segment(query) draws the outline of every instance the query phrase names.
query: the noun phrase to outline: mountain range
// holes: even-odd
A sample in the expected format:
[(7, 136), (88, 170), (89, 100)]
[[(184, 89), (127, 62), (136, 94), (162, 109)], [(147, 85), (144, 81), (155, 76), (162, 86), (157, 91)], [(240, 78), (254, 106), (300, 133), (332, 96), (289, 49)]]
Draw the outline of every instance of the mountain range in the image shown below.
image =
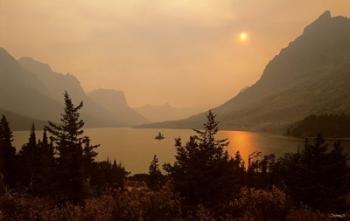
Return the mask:
[[(261, 77), (255, 84), (244, 90), (222, 105), (212, 109), (217, 116), (222, 128), (240, 130), (279, 131), (292, 123), (312, 114), (318, 114), (329, 113), (333, 114), (350, 112), (350, 19), (345, 17), (332, 17), (330, 12), (326, 11), (316, 20), (305, 28), (301, 36), (294, 40), (268, 63)], [(200, 127), (205, 119), (205, 113), (201, 113), (182, 120), (157, 123), (145, 125), (143, 127), (178, 128), (187, 128)]]
[[(15, 129), (27, 129), (31, 126), (31, 122), (35, 122), (40, 129), (48, 120), (57, 122), (63, 109), (63, 97), (64, 91), (68, 92), (76, 104), (81, 101), (85, 102), (82, 111), (82, 116), (88, 127), (111, 127), (130, 126), (148, 122), (145, 118), (129, 107), (123, 94), (119, 96), (121, 92), (110, 90), (100, 90), (87, 94), (82, 88), (78, 79), (70, 74), (62, 74), (53, 71), (49, 65), (33, 59), (29, 57), (24, 57), (17, 60), (7, 52), (4, 48), (0, 48), (0, 113), (9, 117), (11, 125)], [(111, 94), (118, 95), (113, 97)]]

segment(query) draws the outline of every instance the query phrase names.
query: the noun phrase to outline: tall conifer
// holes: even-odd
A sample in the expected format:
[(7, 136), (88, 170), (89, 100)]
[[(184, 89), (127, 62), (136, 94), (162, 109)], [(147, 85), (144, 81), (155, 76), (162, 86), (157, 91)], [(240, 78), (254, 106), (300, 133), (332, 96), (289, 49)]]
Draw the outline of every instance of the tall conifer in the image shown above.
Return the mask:
[(0, 122), (0, 172), (2, 175), (4, 184), (8, 186), (13, 186), (15, 183), (15, 167), (16, 151), (15, 147), (12, 146), (13, 138), (12, 132), (11, 130), (8, 122), (5, 116), (3, 115)]
[(67, 92), (64, 95), (65, 108), (59, 123), (49, 122), (47, 129), (51, 134), (51, 138), (57, 151), (58, 155), (57, 164), (58, 162), (58, 168), (56, 176), (57, 184), (56, 190), (59, 190), (58, 195), (61, 200), (69, 200), (77, 202), (84, 198), (88, 192), (87, 187), (88, 176), (89, 171), (85, 169), (87, 160), (90, 164), (94, 160), (95, 154), (90, 154), (88, 155), (84, 154), (84, 150), (88, 147), (90, 148), (89, 153), (98, 146), (91, 146), (89, 139), (84, 135), (84, 121), (80, 119), (80, 109), (84, 106), (81, 101), (79, 105), (75, 106)]
[(180, 139), (176, 139), (176, 162), (172, 165), (165, 165), (165, 169), (169, 174), (175, 189), (183, 200), (185, 204), (192, 206), (203, 205), (214, 210), (220, 209), (220, 204), (232, 199), (232, 195), (236, 193), (239, 189), (238, 181), (241, 175), (241, 163), (230, 157), (225, 149), (228, 145), (227, 140), (216, 139), (218, 128), (218, 123), (215, 119), (215, 115), (210, 111), (207, 116), (207, 121), (204, 125), (204, 130), (194, 130), (198, 135), (191, 136), (189, 141), (183, 146)]

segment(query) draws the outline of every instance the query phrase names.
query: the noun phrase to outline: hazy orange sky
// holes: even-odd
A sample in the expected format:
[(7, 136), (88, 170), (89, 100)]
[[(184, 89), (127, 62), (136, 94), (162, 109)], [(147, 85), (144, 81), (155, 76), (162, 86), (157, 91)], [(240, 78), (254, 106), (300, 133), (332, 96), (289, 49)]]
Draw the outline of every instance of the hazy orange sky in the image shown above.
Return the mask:
[[(350, 16), (350, 0), (0, 0), (0, 46), (5, 48), (16, 57), (29, 56), (49, 64), (55, 71), (65, 73), (69, 72), (77, 76), (87, 91), (98, 88), (112, 88), (124, 91), (131, 106), (139, 106), (145, 104), (157, 104), (167, 102), (177, 106), (190, 107), (210, 107), (223, 103), (234, 95), (242, 88), (255, 82), (260, 76), (266, 63), (292, 40), (302, 33), (304, 27), (315, 19), (326, 10), (331, 10), (333, 16), (337, 15)], [(247, 33), (247, 40), (243, 42), (238, 39), (241, 32)]]

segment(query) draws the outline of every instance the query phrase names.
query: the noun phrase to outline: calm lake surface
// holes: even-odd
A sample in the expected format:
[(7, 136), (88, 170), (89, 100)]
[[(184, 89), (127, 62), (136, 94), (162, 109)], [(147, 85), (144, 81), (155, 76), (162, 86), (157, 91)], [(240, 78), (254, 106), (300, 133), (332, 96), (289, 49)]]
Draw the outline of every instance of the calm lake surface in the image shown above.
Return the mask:
[[(90, 137), (93, 144), (102, 144), (97, 150), (98, 154), (97, 160), (105, 160), (108, 156), (110, 160), (116, 160), (124, 165), (129, 172), (137, 173), (147, 172), (149, 164), (155, 154), (159, 157), (160, 163), (173, 162), (175, 153), (174, 140), (177, 137), (181, 137), (184, 142), (188, 140), (189, 136), (194, 134), (193, 130), (173, 129), (145, 129), (123, 128), (95, 128), (91, 129), (85, 129), (86, 134)], [(295, 152), (299, 148), (303, 146), (303, 140), (274, 134), (249, 132), (243, 131), (220, 131), (217, 138), (227, 138), (230, 142), (228, 152), (233, 156), (236, 151), (240, 151), (243, 158), (246, 162), (249, 154), (255, 151), (259, 151), (265, 154), (269, 154), (273, 153), (280, 156), (287, 152)], [(29, 135), (29, 131), (14, 131), (15, 145), (17, 149), (26, 143)], [(160, 141), (154, 139), (160, 130), (166, 138)], [(41, 137), (41, 131), (37, 131), (37, 137)], [(350, 142), (346, 141), (348, 145)]]

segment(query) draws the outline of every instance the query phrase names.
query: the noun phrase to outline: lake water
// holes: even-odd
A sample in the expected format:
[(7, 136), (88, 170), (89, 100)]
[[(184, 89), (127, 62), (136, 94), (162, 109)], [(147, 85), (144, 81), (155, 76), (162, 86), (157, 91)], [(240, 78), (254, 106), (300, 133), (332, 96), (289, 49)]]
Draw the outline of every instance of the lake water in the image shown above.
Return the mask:
[[(193, 130), (173, 129), (160, 129), (166, 138), (160, 141), (154, 139), (160, 130), (156, 129), (113, 128), (94, 128), (92, 129), (85, 129), (85, 133), (90, 137), (93, 144), (102, 144), (98, 149), (98, 160), (104, 160), (108, 158), (112, 160), (116, 160), (124, 165), (129, 172), (137, 173), (147, 172), (149, 164), (155, 154), (159, 157), (160, 163), (173, 162), (175, 153), (174, 140), (177, 137), (181, 137), (183, 142), (187, 141), (189, 136), (194, 134)], [(273, 153), (279, 156), (287, 152), (295, 152), (299, 148), (303, 146), (303, 140), (284, 136), (265, 133), (260, 133), (241, 131), (220, 131), (217, 138), (226, 138), (231, 142), (227, 150), (232, 156), (236, 151), (240, 151), (244, 160), (247, 161), (248, 155), (253, 152), (259, 151), (265, 154), (269, 154)], [(21, 147), (27, 140), (29, 135), (29, 131), (15, 131), (14, 136), (15, 141), (14, 143), (17, 148)], [(36, 137), (41, 137), (41, 133), (39, 130)]]

